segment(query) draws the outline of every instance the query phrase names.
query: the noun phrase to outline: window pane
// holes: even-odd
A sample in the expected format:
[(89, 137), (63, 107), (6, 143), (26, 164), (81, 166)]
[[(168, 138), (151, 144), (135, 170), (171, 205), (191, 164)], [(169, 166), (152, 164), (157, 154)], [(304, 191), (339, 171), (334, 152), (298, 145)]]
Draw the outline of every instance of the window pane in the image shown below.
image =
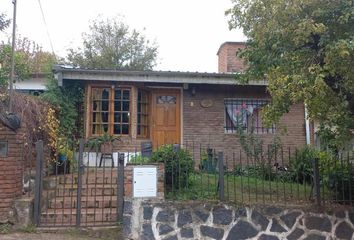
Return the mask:
[(114, 110), (115, 111), (122, 111), (122, 102), (120, 101), (115, 101)]
[(122, 124), (122, 134), (129, 134), (129, 125), (124, 124), (123, 126)]
[(108, 124), (93, 124), (92, 127), (92, 134), (103, 134), (104, 132), (108, 132)]
[(119, 124), (115, 124), (114, 127), (114, 131), (113, 129), (114, 134), (121, 134), (121, 125)]
[(101, 109), (101, 102), (99, 101), (93, 101), (93, 111), (98, 111), (99, 109), (100, 107)]
[(174, 96), (158, 96), (157, 99), (157, 103), (160, 104), (176, 104), (176, 97)]
[(129, 123), (129, 113), (123, 113), (122, 116), (122, 122), (125, 123)]
[(127, 90), (123, 90), (123, 100), (129, 100), (130, 99), (129, 94), (130, 96), (129, 92), (131, 91)]
[(107, 99), (108, 101), (109, 97), (109, 89), (103, 88), (92, 88), (92, 100), (103, 100)]
[(102, 99), (109, 99), (109, 89), (103, 89), (102, 95)]
[[(141, 100), (137, 102), (137, 111), (138, 109), (137, 118), (137, 134), (141, 137), (148, 137), (148, 130), (147, 132), (148, 126), (147, 127), (148, 122), (148, 104), (149, 104), (148, 100), (149, 100), (148, 96), (149, 96), (148, 92), (141, 90), (139, 90), (138, 92), (139, 100)], [(157, 102), (159, 102), (158, 98), (161, 98), (160, 102), (164, 102), (166, 97), (167, 96), (160, 96), (156, 98)]]
[(105, 111), (109, 111), (109, 101), (102, 101), (102, 109), (100, 110)]
[(128, 101), (124, 101), (123, 104), (123, 111), (129, 111), (129, 102)]
[(108, 121), (109, 117), (109, 113), (107, 112), (100, 112), (98, 113), (93, 113), (93, 117), (92, 122), (95, 123), (108, 123), (109, 119)]
[(121, 90), (119, 89), (120, 90), (115, 90), (115, 99), (119, 99), (120, 100), (122, 96), (121, 95)]
[(114, 122), (116, 123), (120, 123), (121, 121), (121, 113), (114, 113)]
[(102, 121), (102, 122), (107, 123), (108, 123), (108, 119), (109, 113), (107, 112), (103, 112), (101, 113)]

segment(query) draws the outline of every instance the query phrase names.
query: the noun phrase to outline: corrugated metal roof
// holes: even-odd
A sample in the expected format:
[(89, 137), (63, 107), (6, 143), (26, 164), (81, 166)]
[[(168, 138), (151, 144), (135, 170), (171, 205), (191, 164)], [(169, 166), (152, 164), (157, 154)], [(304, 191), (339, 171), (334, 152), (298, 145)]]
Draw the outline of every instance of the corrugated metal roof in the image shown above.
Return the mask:
[[(92, 69), (76, 68), (65, 66), (56, 66), (53, 70), (59, 81), (64, 80), (68, 80), (111, 81), (137, 82), (166, 83), (184, 83), (207, 84), (212, 84), (233, 85), (237, 84), (236, 78), (237, 74), (225, 73), (190, 72), (172, 71), (153, 71), (149, 70), (145, 71), (120, 70), (108, 69)], [(246, 84), (249, 85), (266, 85), (265, 81), (256, 81)]]

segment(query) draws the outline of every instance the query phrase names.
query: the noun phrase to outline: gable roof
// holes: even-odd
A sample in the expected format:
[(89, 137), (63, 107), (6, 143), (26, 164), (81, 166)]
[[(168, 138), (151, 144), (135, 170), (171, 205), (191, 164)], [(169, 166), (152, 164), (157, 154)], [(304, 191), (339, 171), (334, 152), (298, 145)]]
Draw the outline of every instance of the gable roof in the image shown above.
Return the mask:
[[(222, 73), (210, 73), (190, 72), (168, 71), (139, 71), (121, 70), (99, 69), (87, 69), (59, 66), (55, 66), (53, 70), (56, 78), (61, 87), (63, 80), (97, 81), (132, 82), (167, 83), (173, 83), (204, 84), (231, 85), (237, 84), (236, 78), (236, 74)], [(252, 81), (246, 85), (252, 85), (263, 86), (267, 85), (267, 81)]]

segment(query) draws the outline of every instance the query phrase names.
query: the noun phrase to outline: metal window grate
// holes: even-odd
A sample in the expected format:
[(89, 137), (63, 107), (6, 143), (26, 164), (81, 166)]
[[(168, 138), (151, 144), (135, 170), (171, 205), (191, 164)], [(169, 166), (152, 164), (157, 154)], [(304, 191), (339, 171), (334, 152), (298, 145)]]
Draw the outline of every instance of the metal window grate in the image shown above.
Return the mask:
[(244, 130), (242, 131), (253, 132), (257, 134), (271, 133), (275, 133), (275, 127), (274, 125), (270, 128), (265, 127), (262, 121), (261, 115), (261, 111), (262, 107), (268, 104), (270, 100), (264, 99), (225, 99), (224, 103), (225, 107), (225, 133), (237, 133), (238, 128), (242, 128)]

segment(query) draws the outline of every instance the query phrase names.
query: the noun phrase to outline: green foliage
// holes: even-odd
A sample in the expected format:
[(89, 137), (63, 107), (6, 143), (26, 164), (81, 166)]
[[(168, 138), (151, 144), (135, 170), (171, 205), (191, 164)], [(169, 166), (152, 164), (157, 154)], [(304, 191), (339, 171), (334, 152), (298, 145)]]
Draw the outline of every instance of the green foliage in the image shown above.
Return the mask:
[(0, 234), (6, 234), (10, 232), (12, 228), (12, 225), (8, 223), (0, 223)]
[(129, 163), (136, 164), (146, 164), (151, 163), (151, 161), (148, 157), (144, 157), (141, 155), (135, 155), (133, 156), (132, 156), (129, 162)]
[(176, 151), (174, 151), (173, 145), (164, 145), (153, 152), (152, 159), (151, 157), (152, 162), (165, 163), (165, 172), (166, 180), (165, 178), (166, 186), (171, 189), (175, 189), (187, 187), (189, 183), (189, 176), (193, 171), (193, 167), (194, 163), (191, 155), (188, 151), (184, 149), (180, 149)]
[(329, 189), (331, 194), (330, 198), (342, 201), (354, 200), (354, 177), (353, 166), (351, 162), (350, 156), (343, 156), (340, 158), (337, 157), (332, 153), (321, 152), (319, 155), (320, 161), (320, 170), (323, 184)]
[(289, 110), (291, 105), (297, 103), (305, 103), (308, 109), (310, 119), (316, 120), (322, 125), (321, 129), (331, 133), (332, 137), (332, 143), (339, 147), (343, 146), (353, 134), (348, 129), (354, 129), (354, 66), (354, 5), (353, 1), (342, 0), (338, 1), (317, 0), (299, 1), (290, 1), (276, 0), (272, 1), (256, 0), (233, 0), (234, 7), (228, 10), (230, 28), (241, 28), (248, 39), (247, 48), (239, 54), (248, 63), (248, 68), (245, 74), (239, 74), (238, 78), (243, 81), (267, 79), (269, 83), (268, 90), (272, 97), (272, 103), (265, 108), (264, 114), (265, 122), (269, 125), (278, 122), (281, 116)]
[(313, 161), (314, 159), (319, 157), (319, 152), (313, 148), (308, 146), (305, 146), (305, 147), (301, 149), (296, 151), (295, 155), (290, 159), (290, 167), (292, 178), (295, 182), (302, 183), (311, 183), (313, 180)]
[(203, 151), (202, 153), (200, 165), (199, 164), (199, 169), (205, 172), (211, 173), (215, 173), (216, 172), (218, 160), (215, 153), (212, 149), (208, 148), (207, 151)]
[[(52, 64), (56, 63), (56, 59), (54, 55), (48, 52), (43, 51), (41, 47), (33, 41), (32, 41), (27, 38), (23, 38), (19, 37), (16, 41), (15, 56), (14, 55), (15, 67), (16, 81), (21, 81), (25, 80), (29, 78), (31, 74), (40, 73), (46, 73), (50, 72)], [(10, 75), (11, 69), (11, 62), (12, 48), (10, 42), (6, 43), (1, 43), (0, 46), (0, 86), (6, 87)]]
[(90, 26), (90, 31), (83, 34), (83, 49), (70, 49), (67, 57), (70, 63), (76, 66), (89, 68), (112, 69), (147, 70), (151, 70), (156, 65), (157, 47), (155, 43), (151, 43), (145, 39), (145, 36), (135, 30), (131, 30), (121, 19), (109, 19), (105, 20), (99, 19), (95, 19)]
[(112, 135), (111, 135), (106, 132), (104, 134), (99, 136), (93, 137), (88, 140), (86, 144), (89, 149), (98, 151), (103, 144), (108, 143), (112, 143), (116, 141), (120, 141), (121, 140), (120, 137), (119, 137)]
[[(247, 156), (255, 161), (257, 165), (263, 165), (266, 160), (268, 161), (275, 157), (278, 153), (281, 148), (281, 141), (280, 137), (276, 134), (273, 135), (271, 143), (265, 146), (264, 142), (255, 131), (254, 125), (254, 121), (251, 121), (251, 124), (247, 130), (247, 132), (244, 128), (241, 120), (236, 122), (240, 123), (236, 127), (237, 135), (239, 139), (241, 147), (244, 152)], [(252, 114), (247, 112), (241, 114), (249, 114), (252, 119)], [(240, 110), (245, 112), (245, 109)]]
[(20, 228), (19, 231), (25, 233), (36, 233), (36, 229), (37, 230), (35, 225), (31, 224), (30, 224), (28, 225), (27, 225), (23, 227)]
[(0, 16), (0, 31), (2, 31), (8, 27), (10, 23), (10, 21), (4, 13), (1, 13)]
[(80, 122), (78, 108), (83, 101), (83, 97), (84, 93), (83, 89), (81, 85), (77, 83), (68, 83), (63, 87), (59, 87), (57, 82), (52, 75), (48, 77), (47, 86), (46, 84), (47, 90), (40, 97), (45, 100), (54, 106), (55, 106), (60, 124), (59, 125), (59, 131), (61, 136), (64, 136), (70, 139), (82, 137), (83, 131), (83, 124), (84, 123)]

